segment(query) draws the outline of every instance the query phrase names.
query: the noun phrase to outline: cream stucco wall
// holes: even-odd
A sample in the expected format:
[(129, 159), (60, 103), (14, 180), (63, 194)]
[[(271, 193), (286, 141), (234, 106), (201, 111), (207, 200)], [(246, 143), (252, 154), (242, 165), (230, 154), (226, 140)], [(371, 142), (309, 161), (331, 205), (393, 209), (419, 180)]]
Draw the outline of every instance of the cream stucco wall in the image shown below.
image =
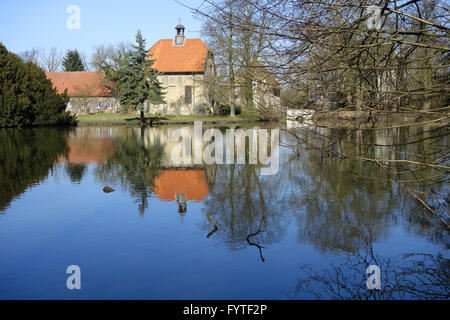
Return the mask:
[[(209, 83), (208, 79), (215, 74), (214, 60), (212, 54), (208, 54), (205, 65), (204, 72), (193, 74), (164, 74), (159, 76), (159, 81), (161, 82), (165, 92), (165, 104), (153, 105), (147, 105), (147, 112), (152, 114), (171, 115), (181, 115), (204, 114), (209, 114), (212, 110), (212, 101), (208, 94)], [(191, 87), (192, 96), (191, 103), (186, 103), (186, 99), (185, 94), (187, 85)]]
[[(205, 114), (209, 112), (209, 108), (210, 102), (207, 96), (205, 77), (203, 74), (167, 74), (159, 76), (159, 79), (164, 89), (166, 104), (150, 105), (148, 112), (152, 114), (171, 115), (180, 115)], [(191, 102), (187, 104), (185, 94), (187, 85), (191, 87)]]

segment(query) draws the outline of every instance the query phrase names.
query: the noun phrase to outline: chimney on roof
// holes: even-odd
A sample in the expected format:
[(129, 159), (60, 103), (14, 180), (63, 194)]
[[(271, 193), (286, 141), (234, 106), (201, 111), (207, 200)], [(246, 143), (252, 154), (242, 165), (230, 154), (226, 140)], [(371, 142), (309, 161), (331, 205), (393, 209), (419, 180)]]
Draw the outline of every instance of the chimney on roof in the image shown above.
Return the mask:
[(183, 25), (179, 24), (175, 27), (176, 31), (175, 44), (177, 46), (184, 46), (184, 41), (185, 37), (184, 32), (185, 32), (185, 28)]

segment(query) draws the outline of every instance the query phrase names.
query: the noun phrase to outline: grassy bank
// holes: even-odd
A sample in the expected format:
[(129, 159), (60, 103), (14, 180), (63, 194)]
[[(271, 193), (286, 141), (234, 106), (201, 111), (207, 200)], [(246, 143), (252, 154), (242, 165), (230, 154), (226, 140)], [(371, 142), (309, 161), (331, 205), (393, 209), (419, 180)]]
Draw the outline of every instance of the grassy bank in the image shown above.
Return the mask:
[[(188, 124), (193, 123), (196, 121), (201, 121), (205, 123), (234, 123), (245, 122), (262, 121), (263, 119), (259, 113), (255, 112), (243, 111), (242, 113), (234, 118), (228, 116), (196, 115), (165, 116), (147, 115), (146, 118), (148, 121), (152, 120), (155, 125), (160, 124)], [(97, 125), (140, 125), (140, 120), (137, 115), (129, 114), (107, 113), (97, 113), (99, 114), (79, 115), (77, 116), (78, 124), (82, 126)]]

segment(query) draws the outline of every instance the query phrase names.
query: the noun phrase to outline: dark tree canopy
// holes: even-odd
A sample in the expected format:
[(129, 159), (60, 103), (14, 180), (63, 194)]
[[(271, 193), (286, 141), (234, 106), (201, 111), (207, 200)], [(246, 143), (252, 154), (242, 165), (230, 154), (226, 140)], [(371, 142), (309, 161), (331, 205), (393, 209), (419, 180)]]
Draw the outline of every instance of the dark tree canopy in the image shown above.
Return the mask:
[(63, 60), (62, 64), (64, 71), (69, 72), (82, 71), (86, 71), (85, 65), (78, 51), (76, 49), (74, 50), (68, 50)]
[(0, 43), (0, 127), (36, 126), (51, 125), (61, 125), (74, 123), (74, 118), (64, 111), (69, 97), (65, 94), (61, 95), (57, 93), (50, 80), (46, 78), (45, 71), (31, 61), (25, 62), (15, 54), (9, 52), (4, 45)]

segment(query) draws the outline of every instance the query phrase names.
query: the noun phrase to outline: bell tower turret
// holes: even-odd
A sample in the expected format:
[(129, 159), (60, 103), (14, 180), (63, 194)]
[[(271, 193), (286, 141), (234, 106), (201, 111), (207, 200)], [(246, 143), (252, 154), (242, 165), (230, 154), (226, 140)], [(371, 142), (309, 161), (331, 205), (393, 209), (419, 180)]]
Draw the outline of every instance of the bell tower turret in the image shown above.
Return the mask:
[(185, 34), (185, 28), (183, 25), (179, 24), (175, 27), (176, 31), (175, 44), (177, 46), (184, 46)]

